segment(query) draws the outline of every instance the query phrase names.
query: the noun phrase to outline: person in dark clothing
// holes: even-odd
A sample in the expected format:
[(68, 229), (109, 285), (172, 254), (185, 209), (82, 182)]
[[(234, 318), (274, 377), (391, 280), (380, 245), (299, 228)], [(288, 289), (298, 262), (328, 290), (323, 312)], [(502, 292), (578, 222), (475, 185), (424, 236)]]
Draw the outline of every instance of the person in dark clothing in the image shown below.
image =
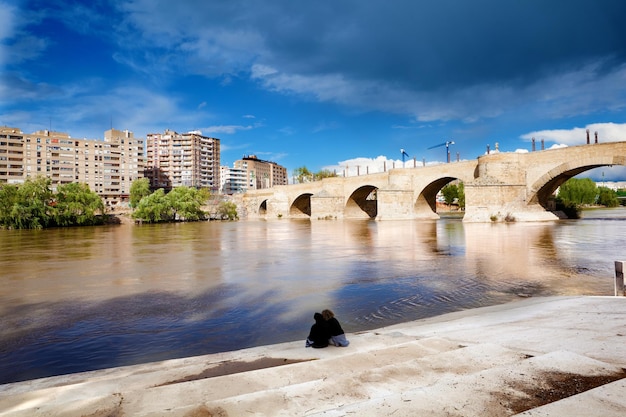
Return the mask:
[(305, 347), (321, 348), (326, 348), (329, 344), (329, 340), (331, 337), (328, 323), (326, 321), (320, 313), (316, 312), (314, 315), (315, 324), (312, 325), (309, 336), (307, 337)]
[(322, 310), (322, 315), (328, 324), (331, 337), (329, 343), (336, 346), (347, 347), (349, 343), (341, 326), (339, 322), (335, 317), (333, 312), (328, 309)]

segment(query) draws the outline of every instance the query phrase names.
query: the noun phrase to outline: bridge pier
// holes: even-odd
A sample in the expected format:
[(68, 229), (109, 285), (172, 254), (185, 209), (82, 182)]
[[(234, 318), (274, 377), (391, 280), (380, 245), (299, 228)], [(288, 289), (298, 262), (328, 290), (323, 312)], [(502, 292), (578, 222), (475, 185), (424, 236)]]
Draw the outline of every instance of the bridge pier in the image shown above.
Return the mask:
[(432, 220), (440, 219), (439, 217), (427, 203), (422, 204), (416, 203), (416, 199), (413, 190), (385, 189), (380, 189), (377, 191), (378, 213), (375, 220), (405, 220), (409, 219)]
[(323, 192), (319, 194), (311, 196), (310, 200), (311, 202), (311, 220), (320, 220), (343, 219), (343, 214), (344, 198), (341, 196), (331, 196)]
[(465, 184), (466, 202), (466, 208), (463, 222), (496, 222), (503, 221), (508, 222), (551, 221), (560, 219), (553, 213), (538, 204), (527, 204), (527, 190), (525, 184), (483, 184), (477, 182), (473, 184)]
[(391, 190), (379, 189), (377, 192), (377, 202), (378, 206), (376, 220), (401, 219), (414, 219), (413, 207), (414, 203), (413, 192), (410, 190)]

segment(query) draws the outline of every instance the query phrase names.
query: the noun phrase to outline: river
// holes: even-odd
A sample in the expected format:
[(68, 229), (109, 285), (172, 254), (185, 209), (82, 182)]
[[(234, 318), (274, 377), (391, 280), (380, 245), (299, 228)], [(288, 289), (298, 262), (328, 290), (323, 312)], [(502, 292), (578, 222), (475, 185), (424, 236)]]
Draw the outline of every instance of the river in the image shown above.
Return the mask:
[(614, 261), (626, 259), (626, 208), (586, 210), (582, 219), (544, 223), (466, 224), (454, 217), (431, 221), (336, 221), (280, 220), (151, 225), (124, 225), (27, 231), (0, 230), (0, 383), (231, 350), (295, 340), (305, 340), (315, 311), (332, 308), (348, 333), (419, 319), (452, 311), (509, 302), (523, 297), (558, 295), (613, 295)]

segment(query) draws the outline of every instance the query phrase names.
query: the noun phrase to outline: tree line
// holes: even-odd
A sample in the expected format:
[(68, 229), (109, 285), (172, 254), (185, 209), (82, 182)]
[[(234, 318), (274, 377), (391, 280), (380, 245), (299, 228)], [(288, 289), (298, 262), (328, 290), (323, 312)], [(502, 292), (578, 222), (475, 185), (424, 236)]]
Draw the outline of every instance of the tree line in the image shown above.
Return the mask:
[(19, 185), (5, 184), (0, 188), (0, 227), (12, 229), (41, 229), (49, 227), (70, 226), (82, 226), (104, 224), (105, 207), (100, 197), (85, 184), (79, 183), (72, 183), (59, 185), (55, 193), (50, 189), (51, 179), (43, 177), (32, 178)]
[(579, 179), (575, 178), (571, 178), (559, 187), (557, 199), (565, 204), (569, 204), (577, 206), (589, 206), (596, 205), (608, 207), (616, 207), (620, 204), (618, 198), (618, 193), (610, 188), (602, 186), (598, 187), (594, 181), (588, 178)]
[[(602, 186), (598, 187), (594, 181), (588, 178), (579, 179), (575, 178), (571, 178), (560, 186), (556, 198), (556, 209), (565, 213), (568, 218), (579, 218), (581, 209), (586, 206), (593, 206), (616, 207), (621, 204), (618, 198), (618, 192), (607, 187)], [(622, 204), (626, 203), (622, 199)]]

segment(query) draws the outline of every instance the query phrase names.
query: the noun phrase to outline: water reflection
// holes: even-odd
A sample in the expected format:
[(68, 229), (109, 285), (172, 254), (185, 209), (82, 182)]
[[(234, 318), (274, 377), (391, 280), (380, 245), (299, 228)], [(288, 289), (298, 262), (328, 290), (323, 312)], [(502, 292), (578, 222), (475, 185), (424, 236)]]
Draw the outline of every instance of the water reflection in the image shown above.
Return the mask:
[(624, 257), (621, 248), (626, 247), (626, 209), (617, 209), (576, 221), (527, 224), (463, 224), (458, 218), (435, 221), (264, 221), (80, 228), (39, 231), (0, 231), (0, 310), (4, 321), (0, 329), (0, 383), (61, 373), (221, 351), (305, 338), (313, 312), (329, 306), (337, 313), (348, 333), (462, 309), (510, 301), (521, 296), (564, 294), (612, 294), (613, 261)]

